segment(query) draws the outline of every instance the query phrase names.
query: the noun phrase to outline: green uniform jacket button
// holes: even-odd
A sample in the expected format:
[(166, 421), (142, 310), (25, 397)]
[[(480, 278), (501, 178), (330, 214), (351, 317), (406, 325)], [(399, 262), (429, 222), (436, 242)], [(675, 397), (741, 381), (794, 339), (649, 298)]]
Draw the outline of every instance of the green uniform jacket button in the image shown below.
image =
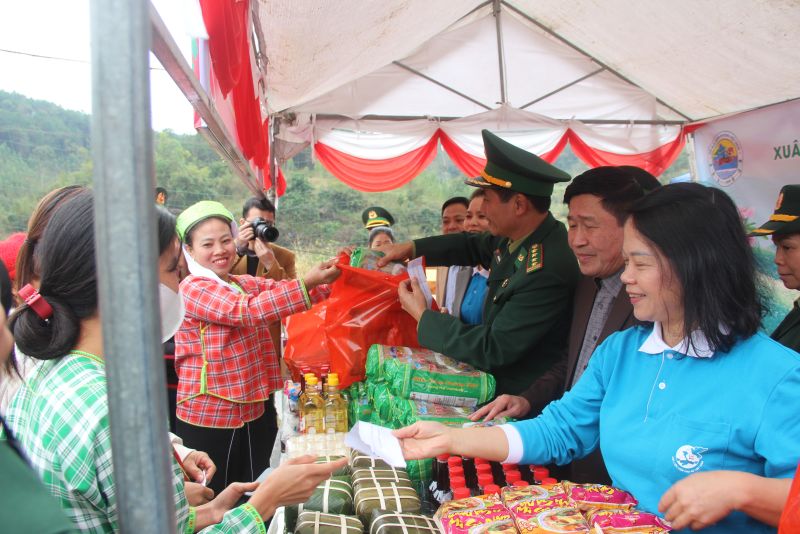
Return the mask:
[(509, 279), (507, 277), (502, 283), (502, 287), (505, 288), (507, 287), (509, 283)]

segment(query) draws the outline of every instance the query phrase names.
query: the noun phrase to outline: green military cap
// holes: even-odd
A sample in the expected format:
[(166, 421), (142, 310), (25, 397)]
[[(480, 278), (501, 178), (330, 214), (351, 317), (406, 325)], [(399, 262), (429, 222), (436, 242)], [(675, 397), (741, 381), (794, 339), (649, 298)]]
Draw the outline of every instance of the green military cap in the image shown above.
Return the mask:
[(377, 206), (373, 206), (365, 209), (362, 213), (362, 220), (366, 229), (370, 229), (382, 226), (389, 227), (393, 225), (395, 221), (390, 213), (384, 208)]
[(232, 232), (236, 235), (236, 227), (233, 214), (222, 204), (218, 202), (205, 200), (207, 201), (200, 201), (188, 207), (177, 217), (176, 224), (176, 229), (181, 240), (185, 241), (186, 235), (195, 225), (209, 218), (215, 217), (223, 219), (231, 224)]
[(548, 163), (534, 154), (526, 151), (504, 140), (487, 130), (482, 132), (487, 163), (480, 176), (464, 180), (467, 185), (478, 187), (506, 189), (524, 194), (548, 197), (552, 194), (554, 183), (570, 181), (571, 177), (565, 172)]
[(796, 233), (800, 233), (800, 185), (786, 185), (780, 191), (774, 212), (767, 221), (758, 228), (752, 231), (748, 236), (760, 236), (773, 234), (778, 235), (782, 235)]

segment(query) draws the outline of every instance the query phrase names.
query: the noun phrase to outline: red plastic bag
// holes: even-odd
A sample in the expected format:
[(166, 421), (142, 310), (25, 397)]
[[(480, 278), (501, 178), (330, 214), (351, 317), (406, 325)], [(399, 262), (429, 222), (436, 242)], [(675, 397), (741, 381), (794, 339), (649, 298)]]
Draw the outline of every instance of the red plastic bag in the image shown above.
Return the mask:
[(284, 353), (284, 358), (296, 381), (303, 372), (322, 372), (326, 363), (331, 372), (338, 373), (342, 387), (364, 379), (367, 349), (373, 344), (379, 344), (418, 347), (416, 321), (401, 308), (397, 294), (400, 282), (409, 279), (408, 274), (395, 275), (353, 267), (343, 257), (338, 265), (343, 274), (333, 283), (331, 296), (327, 300), (317, 304), (310, 310), (290, 317), (287, 321), (287, 343)]
[(779, 534), (791, 534), (800, 532), (800, 465), (799, 465), (792, 484), (789, 496), (786, 503), (780, 520), (779, 529)]

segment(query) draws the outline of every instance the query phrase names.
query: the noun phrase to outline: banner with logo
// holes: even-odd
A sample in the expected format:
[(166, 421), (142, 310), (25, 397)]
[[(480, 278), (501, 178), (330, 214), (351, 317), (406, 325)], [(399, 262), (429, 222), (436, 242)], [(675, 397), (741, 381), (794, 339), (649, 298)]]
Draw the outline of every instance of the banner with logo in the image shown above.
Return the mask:
[[(754, 228), (766, 221), (773, 212), (781, 186), (788, 184), (800, 184), (800, 100), (788, 102), (710, 122), (694, 131), (697, 179), (700, 183), (720, 187), (733, 198), (739, 207), (748, 229)], [(756, 252), (761, 265), (776, 279), (776, 293), (773, 313), (767, 322), (767, 329), (773, 326), (790, 305), (800, 294), (795, 291), (784, 291), (773, 265), (774, 249), (769, 238), (762, 237), (753, 240), (758, 247)]]

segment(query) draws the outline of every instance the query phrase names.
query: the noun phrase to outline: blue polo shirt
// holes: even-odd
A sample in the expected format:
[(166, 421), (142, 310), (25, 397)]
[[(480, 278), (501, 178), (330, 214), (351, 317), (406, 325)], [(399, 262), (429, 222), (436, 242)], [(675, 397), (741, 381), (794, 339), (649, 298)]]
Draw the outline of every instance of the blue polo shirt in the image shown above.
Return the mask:
[(488, 271), (483, 271), (473, 268), (473, 272), (462, 301), (460, 311), (460, 318), (465, 324), (477, 325), (483, 323), (483, 311), (488, 285), (487, 286)]
[[(510, 441), (509, 461), (529, 464), (568, 463), (573, 459), (583, 457), (600, 445), (606, 466), (615, 486), (632, 493), (645, 511), (656, 513), (660, 498), (675, 482), (697, 471), (736, 470), (774, 478), (791, 478), (800, 458), (800, 355), (760, 333), (736, 344), (729, 353), (713, 352), (700, 332), (693, 336), (694, 348), (668, 347), (660, 338), (660, 327), (634, 327), (612, 335), (598, 347), (580, 381), (559, 401), (551, 403), (538, 418), (502, 426)], [(771, 533), (776, 530), (756, 521), (737, 511), (703, 532), (707, 534)]]

